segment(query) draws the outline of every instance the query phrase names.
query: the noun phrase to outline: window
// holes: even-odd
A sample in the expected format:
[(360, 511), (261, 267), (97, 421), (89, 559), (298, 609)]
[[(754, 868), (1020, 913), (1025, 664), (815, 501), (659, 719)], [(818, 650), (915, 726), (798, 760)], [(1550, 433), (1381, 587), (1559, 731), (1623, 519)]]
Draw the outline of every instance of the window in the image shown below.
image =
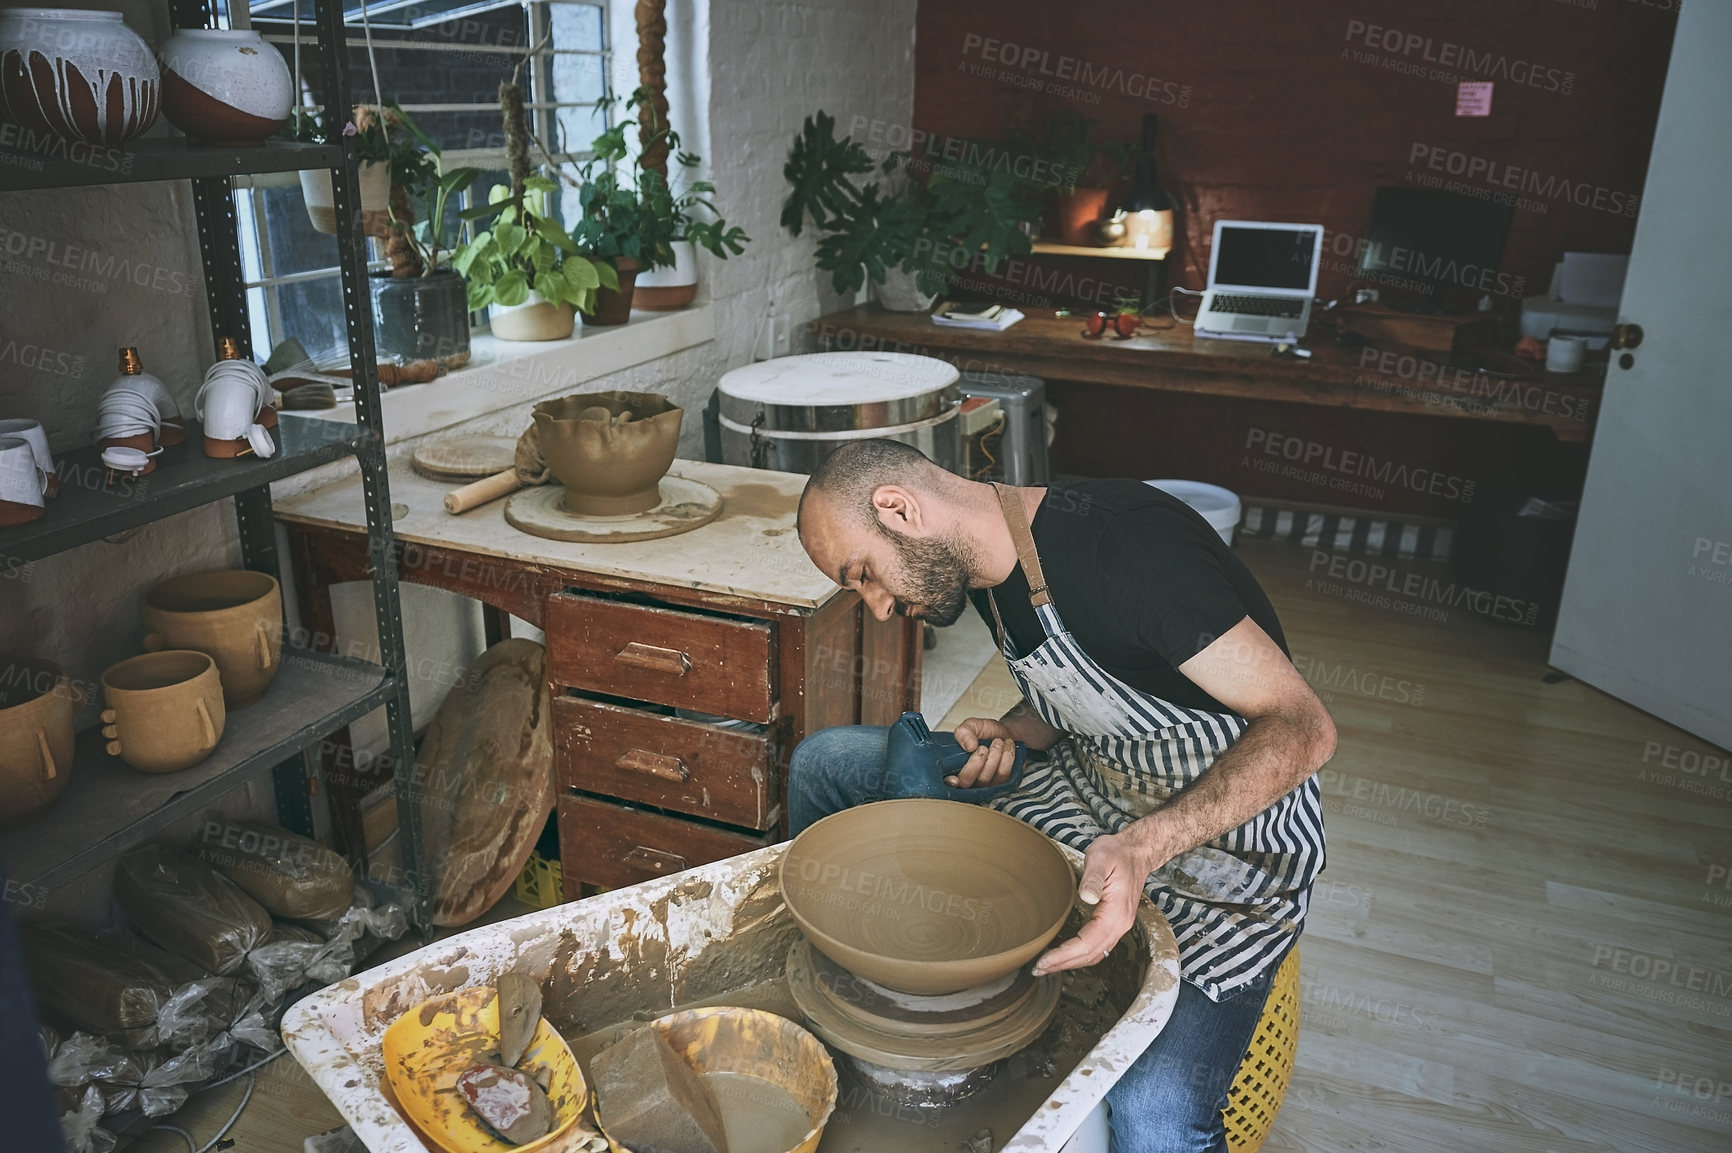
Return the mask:
[[(605, 92), (610, 65), (606, 0), (373, 0), (345, 10), (352, 100), (372, 105), (378, 97), (399, 104), (442, 149), (446, 166), (471, 165), (483, 170), (471, 193), (479, 198), (507, 178), (496, 89), (534, 47), (522, 74), (535, 132), (559, 160), (585, 160), (588, 143), (603, 126), (594, 105)], [(314, 357), (346, 348), (336, 240), (311, 228), (297, 174), (258, 175), (234, 190), (253, 341), (261, 360), (280, 341), (293, 337)], [(254, 0), (250, 7), (251, 26), (282, 51), (293, 71), (297, 55), (303, 100), (321, 91), (312, 0)], [(574, 197), (560, 207), (575, 208)]]

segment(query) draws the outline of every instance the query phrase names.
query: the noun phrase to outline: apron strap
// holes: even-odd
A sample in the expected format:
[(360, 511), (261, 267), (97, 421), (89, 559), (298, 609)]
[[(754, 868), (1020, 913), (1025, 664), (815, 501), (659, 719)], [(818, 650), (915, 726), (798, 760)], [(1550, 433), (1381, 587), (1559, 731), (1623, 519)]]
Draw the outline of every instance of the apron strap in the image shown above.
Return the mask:
[(998, 494), (1005, 521), (1013, 539), (1019, 563), (1030, 589), (1030, 603), (1037, 608), (1048, 605), (1051, 599), (1030, 528), (1029, 522), (1018, 491), (1014, 488), (996, 483), (992, 486)]

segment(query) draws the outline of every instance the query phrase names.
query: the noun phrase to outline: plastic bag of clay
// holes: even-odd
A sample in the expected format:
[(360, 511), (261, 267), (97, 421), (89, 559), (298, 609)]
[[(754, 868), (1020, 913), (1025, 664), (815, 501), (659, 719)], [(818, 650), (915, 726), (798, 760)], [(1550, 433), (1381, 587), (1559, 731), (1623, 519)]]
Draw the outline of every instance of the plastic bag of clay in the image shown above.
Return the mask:
[(190, 1047), (147, 1070), (140, 1082), (139, 1105), (147, 1117), (158, 1117), (174, 1111), (184, 1103), (190, 1088), (214, 1078), (231, 1064), (236, 1054), (233, 1039), (225, 1032)]
[(75, 1088), (94, 1082), (136, 1082), (142, 1075), (143, 1070), (132, 1053), (106, 1038), (79, 1031), (62, 1041), (48, 1059), (47, 1072), (50, 1082), (58, 1087)]
[(199, 857), (231, 879), (274, 916), (293, 919), (324, 920), (340, 917), (350, 906), (354, 878), (352, 869), (340, 854), (312, 840), (276, 826), (258, 821), (207, 821), (193, 847)]
[(159, 1011), (153, 1038), (154, 1044), (178, 1051), (206, 1039), (230, 1025), (245, 1009), (255, 992), (251, 984), (232, 977), (205, 977), (182, 986), (165, 1001)]
[(21, 926), (20, 933), (37, 1000), (44, 1008), (92, 1033), (123, 1034), (153, 1026), (162, 1003), (173, 993), (178, 983), (149, 957), (128, 947), (126, 937), (115, 934), (97, 936), (60, 924), (47, 923)]
[(177, 850), (162, 845), (147, 845), (122, 857), (115, 871), (114, 896), (129, 920), (154, 942), (218, 975), (230, 974), (242, 966), (249, 951), (265, 941), (273, 928), (269, 913), (233, 882), (199, 860)]
[(117, 1145), (116, 1137), (97, 1123), (104, 1113), (104, 1097), (96, 1085), (91, 1085), (80, 1095), (74, 1108), (61, 1112), (60, 1125), (65, 1142), (66, 1153), (110, 1153)]

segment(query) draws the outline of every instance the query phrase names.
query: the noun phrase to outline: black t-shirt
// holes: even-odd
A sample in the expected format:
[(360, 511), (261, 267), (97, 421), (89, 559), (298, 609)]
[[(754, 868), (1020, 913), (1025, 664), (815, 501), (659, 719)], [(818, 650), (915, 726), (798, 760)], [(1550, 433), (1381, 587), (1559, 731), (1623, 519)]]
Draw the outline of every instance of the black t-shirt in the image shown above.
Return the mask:
[[(1288, 647), (1273, 607), (1250, 571), (1197, 512), (1163, 491), (1133, 480), (1091, 480), (1050, 487), (1032, 522), (1031, 530), (1053, 603), (1067, 628), (1093, 660), (1121, 681), (1175, 705), (1230, 712), (1177, 668), (1249, 615), (1285, 653)], [(1019, 565), (993, 592), (1016, 654), (1025, 655), (1044, 642), (1045, 634), (1029, 601), (1029, 587)], [(996, 636), (987, 590), (973, 590), (970, 598)]]

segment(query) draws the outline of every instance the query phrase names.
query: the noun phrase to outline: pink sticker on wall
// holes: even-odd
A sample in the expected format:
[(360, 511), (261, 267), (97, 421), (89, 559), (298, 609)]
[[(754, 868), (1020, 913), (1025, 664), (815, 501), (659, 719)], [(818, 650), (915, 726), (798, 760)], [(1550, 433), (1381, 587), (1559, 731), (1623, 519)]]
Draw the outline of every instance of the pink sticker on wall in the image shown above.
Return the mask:
[(1494, 82), (1488, 81), (1463, 81), (1458, 83), (1458, 92), (1455, 113), (1457, 117), (1477, 117), (1490, 115)]

